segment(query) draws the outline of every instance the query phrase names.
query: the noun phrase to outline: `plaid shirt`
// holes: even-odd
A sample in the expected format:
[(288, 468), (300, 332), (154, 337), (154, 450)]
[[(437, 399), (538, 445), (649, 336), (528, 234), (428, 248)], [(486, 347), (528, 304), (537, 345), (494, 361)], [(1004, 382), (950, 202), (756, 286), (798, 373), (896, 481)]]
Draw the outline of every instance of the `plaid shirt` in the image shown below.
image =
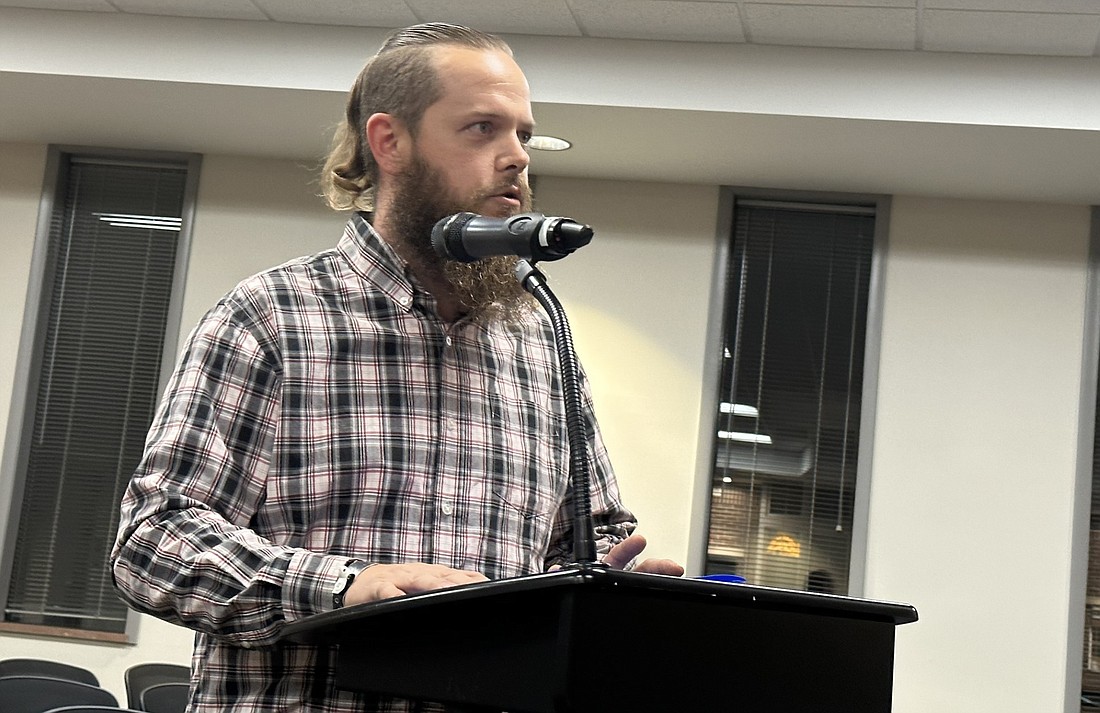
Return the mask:
[[(571, 557), (568, 447), (556, 356), (548, 320), (538, 311), (520, 327), (463, 320), (448, 326), (437, 317), (434, 299), (407, 276), (401, 263), (361, 216), (354, 216), (337, 248), (290, 262), (244, 281), (205, 316), (190, 336), (151, 429), (143, 459), (122, 500), (120, 531), (111, 562), (119, 593), (136, 609), (197, 630), (190, 711), (388, 711), (439, 710), (436, 706), (337, 691), (332, 682), (333, 650), (275, 641), (285, 623), (332, 609), (331, 590), (349, 556), (382, 563), (426, 562), (479, 571), (492, 580), (540, 572)], [(633, 530), (633, 516), (622, 506), (585, 386), (593, 469), (592, 510), (602, 552)]]

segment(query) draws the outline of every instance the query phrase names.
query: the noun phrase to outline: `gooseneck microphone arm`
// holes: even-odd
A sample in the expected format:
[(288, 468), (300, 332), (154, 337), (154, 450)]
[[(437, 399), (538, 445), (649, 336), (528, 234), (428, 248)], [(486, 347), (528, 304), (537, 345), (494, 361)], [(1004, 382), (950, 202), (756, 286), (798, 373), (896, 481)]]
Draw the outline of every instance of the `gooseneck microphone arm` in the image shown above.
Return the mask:
[(553, 329), (565, 404), (567, 435), (569, 446), (569, 476), (574, 501), (573, 546), (574, 564), (597, 564), (594, 527), (591, 511), (590, 486), (590, 463), (588, 445), (588, 433), (583, 404), (580, 382), (580, 368), (567, 318), (561, 304), (546, 283), (546, 277), (524, 258), (517, 262), (515, 273), (520, 284), (539, 301), (549, 316)]

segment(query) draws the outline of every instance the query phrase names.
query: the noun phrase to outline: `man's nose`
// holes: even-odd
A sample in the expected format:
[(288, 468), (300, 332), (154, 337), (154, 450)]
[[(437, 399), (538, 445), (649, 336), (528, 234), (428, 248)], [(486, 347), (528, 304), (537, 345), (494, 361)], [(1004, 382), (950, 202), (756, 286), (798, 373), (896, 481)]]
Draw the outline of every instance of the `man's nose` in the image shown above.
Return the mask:
[(520, 172), (527, 168), (530, 162), (530, 158), (526, 146), (520, 139), (518, 135), (513, 135), (502, 154), (500, 158), (500, 169), (505, 171), (512, 170)]

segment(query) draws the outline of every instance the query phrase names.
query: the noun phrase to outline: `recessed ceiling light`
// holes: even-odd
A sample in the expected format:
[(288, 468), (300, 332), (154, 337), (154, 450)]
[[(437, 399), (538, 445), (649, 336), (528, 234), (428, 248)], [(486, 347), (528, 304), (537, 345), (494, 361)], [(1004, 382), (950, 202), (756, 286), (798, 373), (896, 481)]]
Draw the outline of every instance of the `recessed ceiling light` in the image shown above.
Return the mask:
[(568, 141), (557, 137), (540, 135), (536, 135), (531, 137), (527, 144), (529, 148), (545, 151), (563, 151), (571, 148), (572, 144)]

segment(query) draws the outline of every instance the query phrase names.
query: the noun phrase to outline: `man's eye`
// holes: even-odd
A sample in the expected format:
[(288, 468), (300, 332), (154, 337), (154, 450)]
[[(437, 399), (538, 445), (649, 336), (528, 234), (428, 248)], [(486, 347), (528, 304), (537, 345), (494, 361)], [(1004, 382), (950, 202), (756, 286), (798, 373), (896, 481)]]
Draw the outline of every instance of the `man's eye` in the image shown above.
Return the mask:
[(477, 133), (486, 134), (491, 133), (492, 129), (492, 125), (489, 121), (476, 122), (472, 127)]
[(520, 141), (522, 145), (527, 146), (531, 140), (533, 136), (533, 134), (529, 132), (519, 132), (518, 136)]

